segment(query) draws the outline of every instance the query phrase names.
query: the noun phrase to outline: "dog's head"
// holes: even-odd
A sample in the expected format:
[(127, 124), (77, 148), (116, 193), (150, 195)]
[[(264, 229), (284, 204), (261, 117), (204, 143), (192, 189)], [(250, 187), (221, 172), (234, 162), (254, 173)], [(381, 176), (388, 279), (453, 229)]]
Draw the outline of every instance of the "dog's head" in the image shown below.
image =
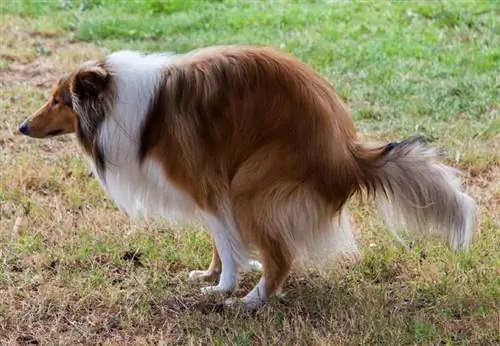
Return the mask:
[(94, 130), (105, 115), (98, 111), (103, 108), (96, 105), (102, 100), (102, 94), (106, 92), (110, 81), (109, 74), (106, 70), (104, 63), (95, 61), (91, 61), (82, 65), (75, 71), (61, 79), (53, 90), (50, 97), (41, 108), (36, 111), (20, 124), (19, 131), (25, 135), (36, 138), (41, 138), (52, 137), (76, 132), (81, 136), (88, 137), (90, 132)]

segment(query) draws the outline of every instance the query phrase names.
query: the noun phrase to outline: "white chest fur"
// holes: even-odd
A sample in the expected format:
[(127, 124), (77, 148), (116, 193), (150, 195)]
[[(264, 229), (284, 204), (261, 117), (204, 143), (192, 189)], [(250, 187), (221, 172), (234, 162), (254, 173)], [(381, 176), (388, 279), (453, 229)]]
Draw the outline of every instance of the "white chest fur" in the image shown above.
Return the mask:
[(197, 208), (193, 200), (185, 193), (170, 183), (166, 177), (161, 166), (157, 162), (147, 159), (140, 167), (135, 159), (128, 162), (112, 163), (107, 163), (104, 182), (97, 175), (94, 163), (92, 166), (94, 173), (100, 184), (121, 210), (129, 215), (132, 219), (137, 220), (144, 218), (161, 218), (169, 221), (192, 220), (196, 217)]
[[(104, 181), (100, 181), (101, 185), (124, 212), (134, 219), (146, 217), (175, 219), (194, 216), (196, 209), (194, 201), (185, 193), (171, 184), (159, 163), (147, 159), (140, 165), (137, 157), (140, 138), (140, 131), (145, 120), (150, 102), (156, 91), (166, 65), (172, 62), (173, 56), (168, 54), (144, 56), (133, 52), (120, 52), (108, 56), (107, 67), (113, 78), (116, 88), (116, 98), (112, 114), (107, 116), (100, 128), (98, 142), (103, 153), (106, 165)], [(92, 162), (94, 173), (96, 173), (94, 163)]]

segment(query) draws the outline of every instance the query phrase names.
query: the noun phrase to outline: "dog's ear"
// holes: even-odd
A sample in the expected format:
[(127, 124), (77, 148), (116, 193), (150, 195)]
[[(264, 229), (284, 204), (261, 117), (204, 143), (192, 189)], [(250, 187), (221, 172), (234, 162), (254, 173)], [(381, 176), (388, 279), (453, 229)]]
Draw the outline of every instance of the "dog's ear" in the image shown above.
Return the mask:
[(74, 77), (73, 82), (71, 88), (73, 93), (81, 100), (95, 98), (107, 87), (109, 80), (109, 74), (106, 70), (101, 64), (97, 63), (93, 63), (87, 65), (83, 67), (78, 71)]
[(71, 93), (70, 89), (71, 81), (71, 75), (69, 75), (62, 78), (60, 78), (56, 86), (53, 91), (53, 94), (59, 94), (60, 98), (61, 98), (63, 103), (71, 108), (73, 108), (72, 96)]
[(71, 108), (73, 108), (73, 104), (72, 100), (71, 93), (68, 86), (64, 87), (66, 88), (63, 88), (60, 94), (61, 97), (65, 105), (66, 105)]

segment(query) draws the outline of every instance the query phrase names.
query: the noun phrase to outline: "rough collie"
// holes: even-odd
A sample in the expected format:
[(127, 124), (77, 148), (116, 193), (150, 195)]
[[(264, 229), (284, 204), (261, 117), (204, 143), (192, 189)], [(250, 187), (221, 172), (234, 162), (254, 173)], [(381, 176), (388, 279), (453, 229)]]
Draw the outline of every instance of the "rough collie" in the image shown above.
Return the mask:
[(436, 234), (454, 248), (466, 248), (471, 241), (476, 218), (476, 203), (462, 191), (455, 170), (441, 163), (436, 152), (417, 138), (375, 146), (360, 143), (351, 115), (331, 84), (311, 68), (296, 58), (277, 49), (248, 46), (223, 46), (200, 49), (183, 54), (145, 54), (129, 51), (116, 52), (101, 60), (87, 62), (59, 81), (49, 100), (21, 124), (20, 132), (31, 137), (42, 138), (75, 133), (101, 185), (121, 209), (133, 218), (178, 216), (199, 217), (206, 222), (212, 236), (213, 258), (208, 270), (190, 272), (190, 278), (204, 278), (220, 275), (218, 285), (204, 288), (205, 293), (232, 291), (237, 284), (238, 270), (262, 266), (263, 274), (257, 285), (242, 299), (225, 301), (229, 305), (239, 300), (248, 311), (263, 305), (270, 296), (280, 291), (294, 263), (313, 258), (320, 259), (329, 254), (356, 254), (358, 249), (349, 226), (346, 203), (352, 195), (365, 193), (375, 198), (389, 228), (396, 237), (407, 231), (416, 236)]

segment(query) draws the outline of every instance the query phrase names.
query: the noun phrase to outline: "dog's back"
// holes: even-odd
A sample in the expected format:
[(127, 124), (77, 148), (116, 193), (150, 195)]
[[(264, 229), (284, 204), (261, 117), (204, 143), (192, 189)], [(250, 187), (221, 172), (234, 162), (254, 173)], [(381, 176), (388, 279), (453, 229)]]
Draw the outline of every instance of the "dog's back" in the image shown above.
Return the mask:
[[(234, 176), (251, 167), (253, 172), (245, 178), (247, 189), (255, 182), (260, 188), (280, 180), (307, 182), (330, 203), (337, 206), (349, 195), (355, 183), (353, 173), (357, 168), (350, 156), (350, 148), (356, 137), (354, 126), (350, 115), (330, 84), (305, 64), (279, 51), (266, 49), (231, 47), (198, 51), (166, 68), (165, 76), (154, 106), (149, 112), (141, 138), (140, 159), (156, 155), (158, 160), (164, 161), (165, 168), (176, 182), (191, 191), (202, 208), (215, 208), (209, 197), (226, 192), (230, 185), (235, 189)], [(257, 167), (253, 168), (253, 162), (258, 157)]]

